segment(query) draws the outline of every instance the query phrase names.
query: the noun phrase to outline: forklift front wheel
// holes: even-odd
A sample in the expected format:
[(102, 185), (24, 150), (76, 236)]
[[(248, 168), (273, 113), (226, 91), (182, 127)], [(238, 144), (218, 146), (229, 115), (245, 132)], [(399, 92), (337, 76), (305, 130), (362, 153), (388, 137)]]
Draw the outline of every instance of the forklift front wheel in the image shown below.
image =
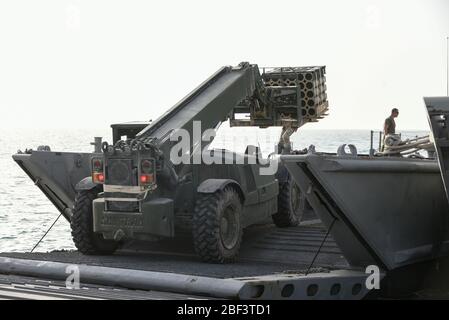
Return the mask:
[(242, 237), (241, 213), (242, 209), (241, 199), (235, 189), (231, 187), (209, 194), (199, 194), (197, 199), (193, 216), (193, 223), (192, 227), (194, 247), (197, 253), (203, 261), (215, 263), (226, 263), (233, 262), (237, 256), (239, 251)]

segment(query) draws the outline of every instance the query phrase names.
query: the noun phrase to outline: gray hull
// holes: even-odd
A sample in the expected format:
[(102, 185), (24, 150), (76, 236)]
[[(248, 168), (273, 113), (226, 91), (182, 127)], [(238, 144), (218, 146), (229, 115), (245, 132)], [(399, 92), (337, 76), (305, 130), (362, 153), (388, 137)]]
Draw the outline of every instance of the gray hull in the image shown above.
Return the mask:
[(374, 264), (385, 270), (391, 270), (419, 262), (430, 260), (445, 256), (449, 253), (449, 209), (437, 161), (428, 160), (395, 158), (370, 158), (366, 157), (348, 158), (326, 155), (311, 154), (304, 156), (289, 155), (281, 157), (283, 161), (316, 213), (330, 230), (331, 234), (352, 266), (363, 267)]
[(22, 153), (13, 155), (13, 158), (16, 162), (62, 214), (69, 222), (71, 215), (76, 193), (76, 185), (84, 178), (91, 175), (89, 163), (93, 154), (87, 153), (52, 152), (48, 151), (34, 151), (31, 153)]

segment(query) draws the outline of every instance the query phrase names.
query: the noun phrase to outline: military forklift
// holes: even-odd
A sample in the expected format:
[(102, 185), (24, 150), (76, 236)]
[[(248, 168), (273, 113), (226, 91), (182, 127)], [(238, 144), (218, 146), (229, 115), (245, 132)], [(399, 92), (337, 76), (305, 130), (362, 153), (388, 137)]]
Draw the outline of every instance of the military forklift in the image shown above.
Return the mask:
[[(283, 125), (285, 118), (293, 119), (295, 126), (300, 127), (308, 122), (314, 122), (326, 115), (328, 107), (325, 85), (325, 67), (266, 68), (261, 70), (254, 64), (242, 63), (235, 67), (223, 67), (158, 119), (149, 123), (141, 122), (112, 125), (114, 139), (110, 144), (97, 138), (95, 142), (95, 153), (52, 152), (48, 147), (17, 153), (13, 158), (52, 202), (70, 223), (74, 244), (81, 253), (90, 255), (111, 254), (129, 240), (155, 241), (165, 238), (172, 238), (184, 232), (191, 233), (196, 254), (205, 262), (228, 263), (237, 258), (244, 228), (270, 219), (279, 227), (296, 226), (300, 221), (305, 201), (296, 185), (282, 166), (275, 172), (263, 173), (270, 164), (263, 158), (258, 148), (249, 146), (244, 154), (218, 149), (209, 149), (204, 137), (208, 129), (216, 129), (225, 121), (230, 121), (231, 126), (254, 126), (263, 128)], [(216, 161), (205, 164), (204, 155)], [(187, 148), (178, 148), (182, 142)], [(201, 162), (195, 162), (196, 156), (200, 158)], [(198, 122), (202, 128), (196, 131)], [(185, 161), (174, 161), (174, 157)]]

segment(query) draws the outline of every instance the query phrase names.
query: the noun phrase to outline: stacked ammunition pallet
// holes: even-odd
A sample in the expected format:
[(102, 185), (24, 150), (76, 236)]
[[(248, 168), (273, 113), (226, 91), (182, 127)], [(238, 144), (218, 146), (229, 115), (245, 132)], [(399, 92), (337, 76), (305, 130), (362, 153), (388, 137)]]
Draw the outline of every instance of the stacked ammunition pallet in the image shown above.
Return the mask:
[(296, 67), (274, 68), (262, 68), (262, 78), (267, 89), (278, 87), (299, 87), (300, 93), (301, 114), (304, 122), (314, 122), (326, 115), (326, 111), (328, 110), (328, 105), (326, 89), (325, 68), (324, 66), (314, 66), (310, 67)]

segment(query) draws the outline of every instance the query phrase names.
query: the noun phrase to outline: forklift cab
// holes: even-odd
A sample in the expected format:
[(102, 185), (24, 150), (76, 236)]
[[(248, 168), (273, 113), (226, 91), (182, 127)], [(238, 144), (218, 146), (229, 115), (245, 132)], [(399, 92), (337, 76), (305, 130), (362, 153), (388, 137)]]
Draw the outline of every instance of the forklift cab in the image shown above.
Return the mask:
[(121, 140), (134, 139), (138, 133), (151, 124), (151, 120), (148, 122), (131, 122), (116, 124), (112, 124), (111, 126), (113, 133), (113, 141), (114, 145), (117, 141)]

